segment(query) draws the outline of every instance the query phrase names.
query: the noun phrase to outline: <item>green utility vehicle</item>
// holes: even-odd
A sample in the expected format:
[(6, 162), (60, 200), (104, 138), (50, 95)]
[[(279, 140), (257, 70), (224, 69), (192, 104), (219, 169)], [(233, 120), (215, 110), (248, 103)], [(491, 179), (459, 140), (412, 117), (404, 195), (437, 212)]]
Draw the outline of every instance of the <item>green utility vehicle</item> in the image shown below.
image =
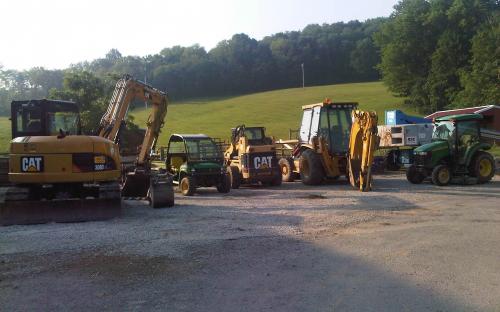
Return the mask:
[(434, 129), (432, 137), (432, 142), (419, 147), (414, 150), (414, 163), (408, 168), (406, 173), (408, 181), (415, 184), (421, 183), (426, 177), (431, 176), (432, 182), (437, 185), (442, 186), (449, 184), (452, 178), (462, 178), (462, 181), (472, 180), (476, 183), (485, 183), (491, 180), (495, 172), (495, 163), (493, 157), (486, 150), (490, 149), (491, 145), (481, 142), (480, 121), (483, 117), (478, 114), (464, 114), (460, 115), (454, 115), (437, 118), (434, 122)]
[(215, 143), (213, 139), (203, 134), (174, 134), (170, 137), (167, 149), (165, 161), (167, 170), (174, 176), (174, 182), (179, 188), (183, 195), (188, 196), (193, 195), (198, 187), (211, 187), (215, 186), (220, 193), (228, 193), (230, 190), (230, 178), (227, 172), (222, 152), (219, 146)]

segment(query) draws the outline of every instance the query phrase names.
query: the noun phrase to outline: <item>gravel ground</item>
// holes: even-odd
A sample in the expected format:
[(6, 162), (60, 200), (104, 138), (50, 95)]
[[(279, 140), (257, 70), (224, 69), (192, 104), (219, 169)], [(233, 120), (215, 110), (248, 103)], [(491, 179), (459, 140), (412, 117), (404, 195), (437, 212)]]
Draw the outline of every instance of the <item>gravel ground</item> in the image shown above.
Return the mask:
[(215, 189), (201, 189), (196, 196), (189, 198), (176, 194), (176, 208), (153, 210), (145, 202), (125, 201), (123, 217), (104, 222), (0, 227), (0, 306), (0, 310), (96, 310), (227, 311), (416, 311), (500, 311), (500, 179), (484, 185), (437, 187), (428, 183), (416, 186), (408, 184), (403, 175), (375, 176), (374, 192), (360, 193), (342, 181), (317, 187), (308, 187), (296, 182), (272, 188), (246, 187), (221, 196)]

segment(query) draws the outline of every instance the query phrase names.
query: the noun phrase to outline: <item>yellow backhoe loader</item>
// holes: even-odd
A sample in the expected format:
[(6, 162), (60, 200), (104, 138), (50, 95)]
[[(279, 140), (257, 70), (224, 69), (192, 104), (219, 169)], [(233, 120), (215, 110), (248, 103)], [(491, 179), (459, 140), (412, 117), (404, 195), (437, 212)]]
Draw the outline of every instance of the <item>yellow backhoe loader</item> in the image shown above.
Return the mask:
[(282, 157), (279, 162), (281, 169), (283, 181), (288, 182), (293, 181), (295, 177), (300, 176), (301, 181), (307, 185), (316, 185), (321, 183), (326, 179), (337, 179), (341, 176), (346, 176), (352, 185), (362, 191), (367, 191), (371, 189), (371, 166), (378, 143), (377, 128), (377, 116), (375, 112), (366, 112), (357, 110), (358, 103), (333, 103), (328, 99), (321, 103), (302, 106), (303, 112), (302, 122), (297, 140), (278, 141), (283, 145), (291, 147), (291, 153), (286, 157)]
[[(8, 179), (11, 185), (0, 188), (0, 224), (30, 224), (52, 222), (72, 222), (110, 219), (121, 214), (121, 192), (126, 191), (134, 181), (143, 187), (135, 193), (149, 198), (153, 207), (168, 206), (173, 205), (173, 192), (171, 180), (166, 174), (151, 170), (149, 155), (154, 146), (165, 117), (167, 106), (166, 94), (131, 78), (126, 76), (118, 82), (107, 112), (102, 118), (98, 136), (81, 135), (79, 110), (77, 105), (72, 102), (55, 100), (38, 100), (16, 101), (11, 103), (12, 140), (10, 146)], [(129, 106), (135, 97), (152, 102), (152, 113), (147, 124), (146, 134), (135, 162), (127, 167), (122, 164), (119, 142), (119, 133), (124, 124), (124, 119)]]

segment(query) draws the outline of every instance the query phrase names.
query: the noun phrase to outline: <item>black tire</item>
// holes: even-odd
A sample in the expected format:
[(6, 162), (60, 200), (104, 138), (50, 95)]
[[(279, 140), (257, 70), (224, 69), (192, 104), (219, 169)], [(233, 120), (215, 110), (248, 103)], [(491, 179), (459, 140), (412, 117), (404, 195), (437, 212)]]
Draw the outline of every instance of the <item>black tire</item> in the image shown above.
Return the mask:
[(431, 175), (432, 181), (435, 185), (442, 186), (448, 185), (451, 180), (452, 173), (451, 172), (450, 168), (446, 165), (437, 165), (433, 170)]
[(222, 181), (218, 184), (216, 188), (219, 193), (229, 193), (231, 188), (231, 179), (229, 175), (227, 174), (226, 174), (222, 177)]
[(319, 155), (312, 150), (307, 148), (300, 157), (300, 174), (302, 182), (307, 185), (316, 185), (321, 184), (325, 176), (321, 160)]
[(293, 161), (291, 158), (282, 158), (279, 160), (279, 164), (283, 182), (292, 182), (294, 181), (294, 177), (293, 168), (294, 168)]
[(406, 176), (408, 181), (413, 184), (421, 184), (425, 178), (425, 175), (417, 170), (416, 166), (414, 165), (409, 166), (406, 171)]
[(281, 186), (282, 182), (282, 175), (280, 171), (277, 171), (274, 176), (270, 183), (271, 186)]
[(179, 188), (181, 192), (184, 196), (193, 196), (196, 190), (196, 185), (193, 177), (189, 176), (186, 176), (182, 178), (179, 184)]
[(229, 166), (228, 165), (227, 170), (229, 177), (232, 190), (233, 189), (237, 189), (240, 187), (241, 183), (241, 175), (239, 171), (239, 168), (235, 166)]
[(478, 151), (473, 157), (470, 164), (469, 169), (469, 174), (472, 176), (477, 178), (477, 183), (481, 184), (489, 182), (493, 177), (495, 173), (495, 162), (491, 154), (483, 151)]
[(390, 171), (397, 171), (401, 169), (401, 167), (397, 162), (397, 156), (396, 151), (391, 150), (387, 155), (385, 161), (386, 165), (386, 169)]

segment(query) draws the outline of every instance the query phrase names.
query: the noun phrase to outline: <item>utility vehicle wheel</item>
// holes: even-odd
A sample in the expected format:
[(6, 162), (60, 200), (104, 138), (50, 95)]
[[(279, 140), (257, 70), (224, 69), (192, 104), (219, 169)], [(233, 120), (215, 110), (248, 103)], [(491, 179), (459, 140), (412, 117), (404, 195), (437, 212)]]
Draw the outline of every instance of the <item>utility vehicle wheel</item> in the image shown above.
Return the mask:
[(148, 192), (148, 197), (152, 208), (161, 208), (170, 207), (174, 206), (174, 194), (173, 185), (165, 183), (160, 183), (154, 184), (152, 183)]
[(413, 184), (421, 184), (425, 178), (425, 175), (417, 170), (416, 166), (415, 165), (411, 165), (406, 171), (406, 176), (408, 181)]
[(187, 176), (181, 179), (179, 186), (181, 193), (185, 196), (191, 196), (195, 193), (196, 189), (194, 178), (190, 176)]
[(230, 185), (232, 189), (237, 189), (240, 187), (241, 183), (241, 176), (239, 170), (239, 168), (235, 166), (229, 166), (227, 169), (230, 181)]
[(433, 169), (432, 174), (432, 181), (435, 185), (442, 186), (448, 185), (451, 179), (451, 173), (450, 168), (446, 165), (438, 165)]
[(282, 181), (287, 182), (293, 182), (294, 180), (293, 167), (293, 160), (289, 158), (281, 158), (279, 161), (279, 165), (281, 170), (282, 180)]
[(300, 174), (302, 182), (307, 185), (316, 185), (320, 184), (323, 180), (325, 176), (321, 161), (320, 156), (310, 149), (306, 149), (302, 154), (299, 161), (300, 163)]
[(495, 163), (493, 157), (488, 152), (478, 151), (474, 156), (472, 160), (470, 165), (469, 170), (470, 175), (476, 177), (479, 184), (485, 183), (491, 180), (494, 175), (495, 171)]
[(220, 193), (229, 193), (231, 188), (231, 179), (229, 175), (227, 174), (222, 178), (222, 182), (217, 185), (217, 191)]

